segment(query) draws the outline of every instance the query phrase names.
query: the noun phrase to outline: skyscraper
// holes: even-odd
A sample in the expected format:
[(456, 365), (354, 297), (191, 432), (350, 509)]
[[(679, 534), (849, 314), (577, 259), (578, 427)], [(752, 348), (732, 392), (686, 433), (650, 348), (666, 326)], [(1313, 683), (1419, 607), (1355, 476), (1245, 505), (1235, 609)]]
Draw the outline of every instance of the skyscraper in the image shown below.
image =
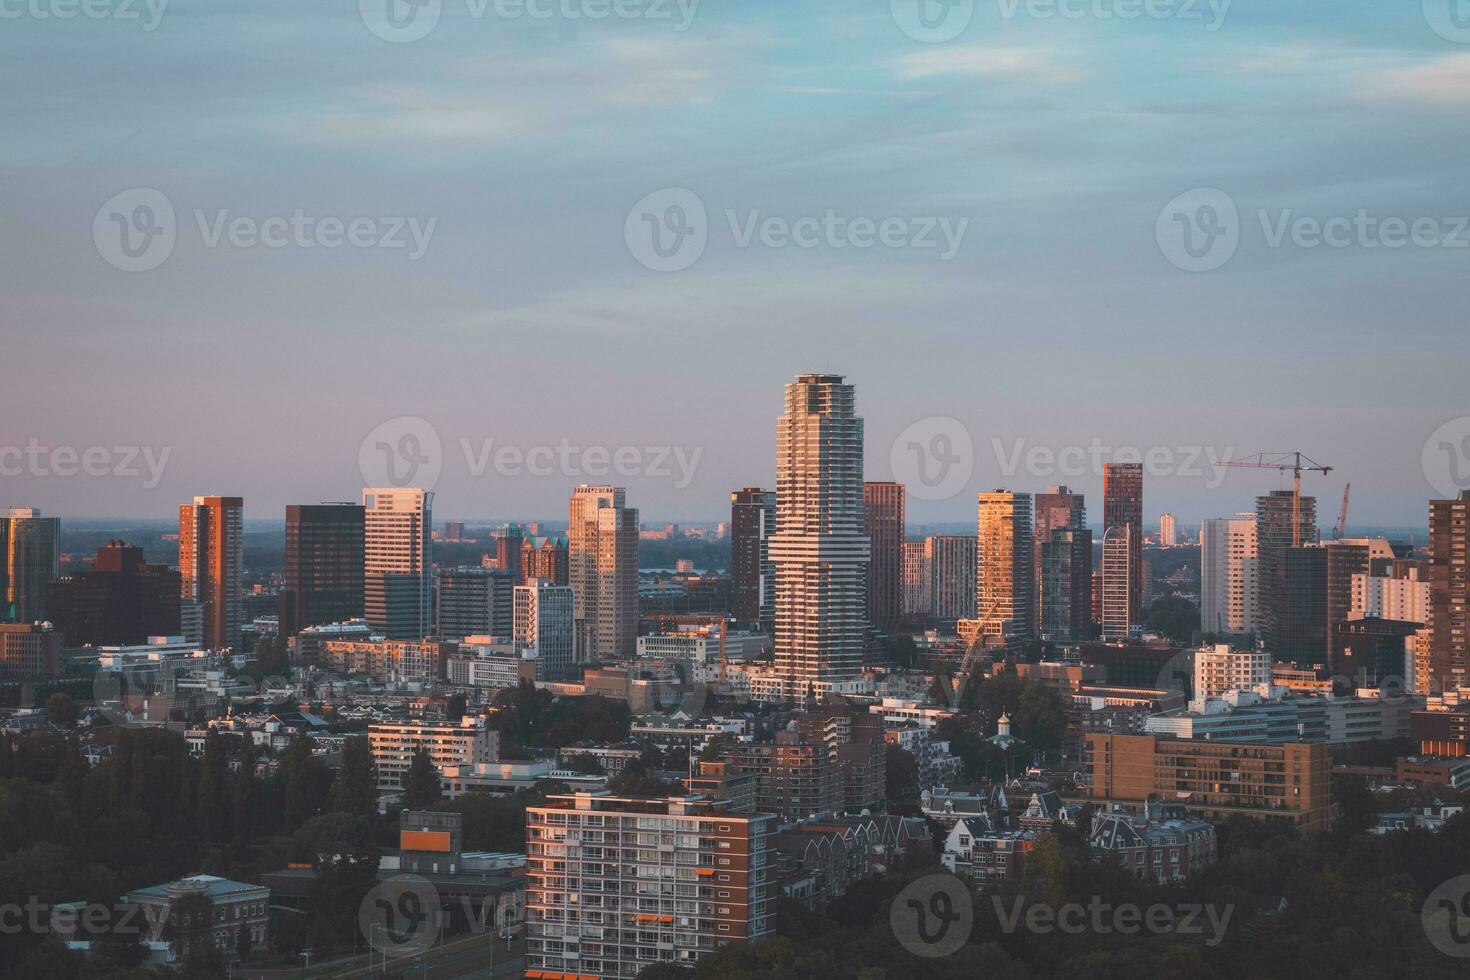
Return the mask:
[(182, 599), (196, 601), (202, 609), (203, 626), (201, 642), (208, 649), (240, 646), (243, 621), (243, 502), (241, 497), (196, 496), (191, 504), (179, 505), (179, 561)]
[(350, 503), (325, 503), (314, 505), (289, 505), (286, 509), (285, 542), (285, 583), (277, 601), (281, 636), (290, 637), (307, 627), (345, 621), (364, 616), (364, 510), (363, 505)]
[(1134, 614), (1135, 606), (1131, 585), (1137, 577), (1133, 569), (1139, 560), (1135, 529), (1127, 523), (1108, 527), (1103, 538), (1101, 580), (1102, 597), (1101, 604), (1102, 635), (1105, 640), (1127, 640), (1142, 623)]
[(863, 422), (854, 412), (854, 388), (836, 374), (803, 374), (785, 388), (785, 411), (777, 423), (777, 527), (769, 548), (776, 572), (775, 662), (790, 695), (799, 696), (811, 685), (850, 678), (861, 672), (866, 630), (865, 576), (870, 550), (862, 518)]
[(1201, 629), (1208, 633), (1228, 633), (1243, 634), (1253, 632), (1256, 627), (1258, 556), (1255, 514), (1243, 513), (1231, 518), (1206, 519), (1201, 526)]
[(982, 635), (1030, 639), (1034, 634), (1035, 580), (1033, 566), (1035, 547), (1032, 525), (1032, 503), (1030, 494), (997, 490), (978, 494), (977, 524), (976, 613)]
[[(1278, 490), (1257, 498), (1256, 527), (1258, 563), (1256, 612), (1258, 634), (1267, 652), (1275, 656), (1285, 656), (1281, 652), (1284, 642), (1282, 633), (1287, 592), (1285, 554), (1293, 545), (1293, 493), (1288, 490)], [(1315, 497), (1304, 496), (1300, 499), (1299, 522), (1299, 538), (1304, 545), (1317, 541)]]
[(520, 579), (522, 575), (521, 563), (523, 554), (523, 544), (526, 536), (524, 528), (518, 524), (508, 524), (492, 534), (497, 565), (500, 570), (508, 572)]
[(517, 579), (512, 572), (475, 566), (437, 569), (435, 575), (434, 610), (434, 635), (440, 640), (459, 640), (469, 636), (510, 637), (513, 626), (513, 591), (517, 586)]
[(1034, 495), (1034, 529), (1035, 543), (1034, 568), (1036, 577), (1037, 599), (1036, 607), (1039, 626), (1044, 605), (1042, 548), (1051, 538), (1052, 531), (1064, 528), (1086, 528), (1086, 511), (1084, 494), (1074, 493), (1067, 485), (1052, 485), (1045, 492)]
[(1426, 693), (1435, 693), (1470, 684), (1470, 618), (1467, 614), (1467, 604), (1470, 600), (1470, 554), (1466, 551), (1470, 538), (1470, 490), (1463, 490), (1457, 498), (1430, 501), (1430, 641), (1425, 673)]
[(775, 571), (769, 552), (770, 537), (775, 531), (776, 508), (776, 492), (749, 487), (731, 493), (730, 541), (731, 545), (731, 589), (730, 612), (736, 622), (746, 625), (757, 625), (769, 632), (774, 625)]
[(98, 549), (91, 568), (51, 582), (48, 592), (47, 615), (70, 648), (85, 645), (134, 645), (144, 643), (149, 636), (180, 634), (180, 572), (165, 565), (144, 563), (143, 549), (115, 539)]
[(536, 678), (546, 680), (563, 679), (573, 675), (577, 662), (574, 590), (569, 586), (556, 585), (544, 579), (530, 584), (516, 587), (514, 591), (513, 636), (516, 645), (534, 650), (536, 654)]
[(883, 632), (892, 631), (898, 624), (902, 611), (902, 547), (905, 531), (905, 487), (899, 482), (864, 482), (863, 487), (864, 528), (869, 540), (869, 560), (867, 584), (867, 612), (869, 623)]
[(432, 622), (431, 585), (431, 538), (433, 493), (417, 488), (388, 488), (364, 488), (364, 611), (369, 623), (390, 639), (421, 640), (430, 634)]
[(1159, 543), (1161, 547), (1175, 547), (1177, 543), (1177, 523), (1175, 515), (1171, 513), (1164, 513), (1160, 515), (1159, 536)]
[(0, 519), (0, 622), (28, 624), (46, 619), (47, 585), (59, 576), (59, 519), (42, 517), (39, 510), (32, 508), (11, 508)]
[(925, 539), (926, 553), (932, 565), (932, 614), (936, 619), (948, 620), (970, 619), (975, 617), (976, 587), (976, 537), (971, 535), (938, 535)]
[(1092, 532), (1084, 527), (1060, 527), (1052, 529), (1048, 540), (1042, 544), (1042, 600), (1040, 624), (1042, 638), (1060, 642), (1078, 642), (1091, 637), (1092, 587)]
[(577, 485), (569, 502), (569, 580), (574, 591), (578, 654), (585, 663), (605, 659), (631, 660), (635, 657), (638, 625), (638, 509), (626, 507), (625, 490), (621, 487)]
[[(1114, 562), (1115, 569), (1126, 569), (1129, 579), (1126, 584), (1127, 604), (1127, 622), (1130, 627), (1142, 624), (1145, 586), (1142, 553), (1143, 529), (1143, 467), (1141, 463), (1115, 463), (1104, 464), (1104, 543), (1108, 540), (1107, 532), (1116, 527), (1130, 528), (1126, 538), (1131, 549), (1126, 563)], [(1108, 574), (1106, 562), (1103, 569), (1105, 596), (1124, 587), (1109, 585), (1106, 580)], [(1118, 625), (1115, 617), (1114, 628)]]
[(901, 545), (902, 611), (905, 618), (915, 617), (924, 618), (930, 616), (933, 603), (933, 567), (928, 554), (927, 542), (923, 540), (904, 540)]
[(556, 585), (568, 585), (569, 579), (568, 540), (564, 537), (525, 537), (522, 543), (521, 548), (519, 585), (533, 584), (540, 579), (545, 579)]

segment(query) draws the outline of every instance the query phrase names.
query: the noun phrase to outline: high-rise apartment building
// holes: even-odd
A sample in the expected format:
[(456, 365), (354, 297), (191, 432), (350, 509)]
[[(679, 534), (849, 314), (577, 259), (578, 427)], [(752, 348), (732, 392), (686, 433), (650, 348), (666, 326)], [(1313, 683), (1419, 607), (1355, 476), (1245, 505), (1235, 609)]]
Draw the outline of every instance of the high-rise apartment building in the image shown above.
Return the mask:
[(364, 616), (364, 507), (351, 503), (325, 503), (313, 505), (290, 505), (286, 508), (284, 585), (278, 597), (278, 613), (281, 637), (289, 637), (308, 627), (343, 622)]
[(435, 573), (434, 611), (434, 635), (440, 639), (457, 640), (469, 636), (510, 637), (513, 629), (513, 594), (517, 580), (514, 572), (478, 567), (438, 569)]
[(1033, 503), (1034, 517), (1035, 554), (1033, 560), (1036, 579), (1037, 595), (1038, 625), (1043, 607), (1042, 549), (1054, 530), (1086, 527), (1085, 495), (1073, 492), (1067, 485), (1051, 485), (1042, 493), (1035, 494)]
[(870, 549), (862, 518), (863, 422), (854, 412), (854, 387), (835, 374), (804, 374), (785, 387), (785, 410), (777, 425), (777, 527), (769, 549), (776, 571), (775, 663), (790, 695), (801, 695), (811, 686), (852, 678), (861, 671), (866, 637), (865, 578)]
[(29, 624), (47, 619), (47, 587), (59, 574), (59, 519), (43, 517), (38, 509), (31, 508), (12, 508), (0, 517), (0, 622)]
[(1110, 525), (1104, 535), (1102, 547), (1101, 588), (1101, 613), (1102, 635), (1105, 640), (1128, 640), (1142, 624), (1135, 614), (1136, 606), (1132, 586), (1138, 576), (1132, 569), (1141, 559), (1135, 540), (1136, 532), (1130, 524)]
[(564, 679), (574, 674), (578, 659), (574, 591), (571, 586), (557, 585), (543, 578), (534, 583), (516, 587), (514, 591), (514, 619), (512, 635), (517, 646), (534, 650), (536, 654), (536, 677), (543, 680)]
[(1160, 516), (1159, 531), (1159, 543), (1161, 547), (1174, 547), (1178, 544), (1177, 523), (1175, 515), (1163, 512)]
[(1293, 493), (1287, 489), (1257, 497), (1256, 520), (1257, 552), (1257, 592), (1256, 609), (1259, 637), (1268, 653), (1281, 658), (1287, 589), (1285, 555), (1298, 538), (1303, 545), (1317, 542), (1315, 497), (1301, 496), (1297, 526), (1293, 528)]
[[(1119, 625), (1119, 613), (1126, 612), (1128, 628), (1141, 625), (1144, 617), (1145, 568), (1142, 556), (1143, 526), (1143, 467), (1141, 463), (1115, 463), (1104, 463), (1104, 542), (1109, 541), (1109, 533), (1115, 528), (1128, 528), (1128, 533), (1112, 540), (1126, 542), (1129, 549), (1126, 561), (1114, 561), (1113, 566), (1116, 573), (1128, 575), (1126, 586), (1127, 603), (1125, 609), (1114, 609), (1112, 616), (1115, 634)], [(1122, 584), (1113, 585), (1107, 582), (1109, 565), (1105, 562), (1103, 567), (1105, 596), (1125, 588)], [(1109, 618), (1105, 608), (1105, 620)]]
[(1032, 503), (1030, 494), (996, 490), (977, 494), (976, 615), (982, 635), (1028, 640), (1034, 636), (1035, 576), (1033, 566), (1035, 544), (1032, 529)]
[(623, 487), (578, 485), (570, 498), (569, 541), (569, 580), (574, 593), (578, 652), (585, 663), (605, 659), (631, 660), (635, 655), (638, 624), (638, 509), (627, 507)]
[(607, 980), (631, 980), (655, 962), (688, 967), (727, 944), (757, 941), (774, 934), (775, 904), (770, 843), (776, 818), (768, 814), (741, 813), (702, 797), (632, 798), (590, 793), (556, 796), (526, 810), (527, 924), (525, 966), (530, 977), (598, 977)]
[(888, 632), (896, 628), (902, 613), (902, 547), (905, 531), (905, 487), (899, 482), (864, 482), (863, 487), (863, 512), (864, 528), (869, 540), (869, 560), (867, 582), (867, 612), (869, 623), (881, 631)]
[(542, 578), (556, 585), (569, 585), (569, 573), (568, 544), (566, 537), (526, 537), (522, 542), (520, 564), (520, 585), (532, 584)]
[(432, 517), (433, 493), (417, 488), (390, 488), (364, 488), (364, 613), (370, 624), (390, 639), (422, 639), (430, 634), (432, 627), (431, 575)]
[(933, 602), (933, 567), (928, 554), (928, 542), (924, 540), (904, 540), (901, 546), (902, 612), (905, 618), (925, 618), (930, 615)]
[(769, 632), (774, 627), (775, 583), (775, 569), (769, 553), (770, 539), (775, 530), (776, 512), (776, 493), (771, 491), (751, 487), (731, 492), (730, 540), (731, 544), (731, 588), (730, 613), (738, 624), (761, 627)]
[(1041, 637), (1055, 642), (1078, 642), (1091, 638), (1092, 532), (1084, 527), (1058, 527), (1053, 529), (1041, 547), (1041, 562), (1042, 600), (1040, 622)]
[(1370, 573), (1353, 575), (1350, 620), (1371, 617), (1398, 622), (1418, 623), (1420, 628), (1406, 640), (1406, 651), (1413, 669), (1404, 671), (1405, 688), (1415, 693), (1427, 693), (1432, 639), (1430, 565), (1426, 561), (1397, 559), (1390, 561), (1370, 561)]
[(1425, 673), (1426, 693), (1436, 693), (1470, 685), (1470, 619), (1466, 606), (1470, 601), (1470, 523), (1470, 490), (1463, 490), (1456, 498), (1430, 501), (1430, 641)]
[(148, 637), (180, 635), (180, 572), (165, 565), (145, 563), (143, 549), (116, 539), (99, 548), (90, 568), (50, 582), (46, 614), (69, 646), (136, 645), (144, 643)]
[(1259, 686), (1272, 683), (1272, 661), (1268, 655), (1256, 648), (1236, 649), (1227, 644), (1200, 647), (1193, 654), (1193, 695), (1196, 699), (1217, 698), (1231, 691), (1252, 690)]
[(1256, 614), (1258, 559), (1255, 514), (1238, 514), (1233, 518), (1206, 519), (1201, 526), (1201, 627), (1205, 632), (1239, 634), (1252, 633), (1256, 627)]
[(526, 535), (524, 528), (518, 524), (509, 524), (491, 534), (494, 549), (495, 567), (519, 579), (523, 576), (522, 565)]
[(931, 616), (940, 620), (973, 619), (976, 611), (976, 559), (977, 537), (969, 535), (937, 535), (925, 539), (925, 550), (931, 564), (932, 600)]
[(238, 647), (242, 641), (243, 609), (243, 502), (241, 497), (197, 496), (191, 504), (179, 505), (179, 561), (182, 599), (196, 601), (201, 607), (203, 624), (201, 642), (206, 648)]

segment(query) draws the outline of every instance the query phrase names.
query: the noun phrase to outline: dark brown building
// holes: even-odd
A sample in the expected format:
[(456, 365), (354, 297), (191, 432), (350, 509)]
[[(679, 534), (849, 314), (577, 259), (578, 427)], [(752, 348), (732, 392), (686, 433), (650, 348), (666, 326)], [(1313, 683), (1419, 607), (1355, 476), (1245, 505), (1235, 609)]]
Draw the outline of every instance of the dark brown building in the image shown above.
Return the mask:
[(1131, 529), (1128, 561), (1129, 621), (1131, 625), (1143, 622), (1145, 581), (1142, 554), (1143, 528), (1143, 463), (1106, 463), (1104, 467), (1104, 534), (1112, 527), (1127, 527)]
[(1470, 598), (1470, 556), (1467, 552), (1467, 540), (1470, 536), (1470, 490), (1464, 490), (1455, 499), (1430, 501), (1430, 642), (1428, 664), (1428, 681), (1431, 691), (1442, 691), (1470, 685), (1470, 614), (1466, 611)]
[(567, 539), (563, 537), (527, 537), (522, 540), (520, 547), (519, 569), (521, 585), (533, 585), (538, 579), (544, 579), (555, 585), (564, 586), (568, 584), (568, 550)]
[(1332, 630), (1331, 672), (1343, 693), (1351, 694), (1354, 687), (1375, 687), (1389, 685), (1401, 691), (1407, 689), (1413, 676), (1406, 666), (1406, 640), (1420, 630), (1424, 624), (1374, 617), (1334, 622)]
[(771, 491), (750, 487), (732, 492), (730, 532), (731, 554), (730, 568), (731, 576), (730, 613), (737, 623), (772, 631), (774, 624), (775, 571), (769, 555), (769, 539), (775, 529), (776, 495)]
[(281, 637), (290, 637), (307, 627), (345, 621), (364, 616), (364, 507), (351, 503), (326, 503), (315, 505), (291, 505), (287, 507), (285, 534), (285, 584), (277, 599)]
[[(1285, 648), (1293, 641), (1287, 634), (1287, 554), (1298, 538), (1301, 545), (1316, 543), (1316, 499), (1307, 495), (1300, 498), (1298, 532), (1294, 534), (1292, 521), (1293, 503), (1291, 490), (1282, 490), (1258, 497), (1256, 507), (1257, 553), (1257, 612), (1260, 638), (1267, 652), (1280, 659), (1286, 658)], [(1318, 649), (1326, 650), (1325, 635)]]
[(98, 549), (90, 570), (75, 573), (49, 583), (47, 604), (53, 624), (69, 646), (100, 645), (133, 645), (145, 643), (149, 636), (178, 635), (180, 630), (180, 572), (163, 564), (146, 564), (142, 548), (114, 539)]
[(869, 623), (884, 632), (893, 631), (902, 616), (902, 544), (905, 533), (905, 489), (903, 484), (891, 482), (864, 482), (863, 487), (864, 526), (870, 545), (867, 585), (867, 611)]

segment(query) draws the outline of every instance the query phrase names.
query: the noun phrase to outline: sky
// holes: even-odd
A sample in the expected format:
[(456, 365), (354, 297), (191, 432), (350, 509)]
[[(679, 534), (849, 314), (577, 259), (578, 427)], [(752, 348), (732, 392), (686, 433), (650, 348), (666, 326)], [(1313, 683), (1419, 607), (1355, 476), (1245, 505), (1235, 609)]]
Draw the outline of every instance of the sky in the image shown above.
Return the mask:
[(1303, 476), (1329, 525), (1350, 481), (1353, 523), (1424, 524), (1427, 500), (1470, 484), (1466, 282), (1470, 258), (1470, 12), (1440, 0), (1149, 0), (923, 0), (576, 0), (391, 0), (265, 0), (0, 0), (0, 80), (11, 95), (0, 117), (0, 503), (63, 515), (167, 516), (195, 493), (243, 495), (248, 518), (276, 517), (288, 503), (356, 499), (366, 482), (433, 479), (437, 518), (562, 517), (575, 482), (617, 482), (646, 520), (720, 520), (733, 487), (771, 484), (782, 386), (803, 371), (845, 374), (865, 420), (867, 478), (908, 482), (910, 523), (972, 519), (978, 490), (1073, 485), (1101, 518), (1101, 459), (1152, 452), (1144, 508), (1190, 521), (1250, 509), (1255, 495), (1285, 485), (1273, 470), (1217, 469), (1208, 461), (1297, 449), (1333, 470)]

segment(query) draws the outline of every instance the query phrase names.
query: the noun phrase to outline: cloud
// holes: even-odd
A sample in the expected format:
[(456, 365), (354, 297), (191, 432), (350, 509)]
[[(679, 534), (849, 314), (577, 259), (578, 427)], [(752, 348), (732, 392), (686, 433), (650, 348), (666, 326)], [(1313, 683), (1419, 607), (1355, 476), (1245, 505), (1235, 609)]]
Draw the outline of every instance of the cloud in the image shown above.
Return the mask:
[(1073, 81), (1084, 77), (1085, 73), (1076, 67), (1056, 64), (1048, 52), (1038, 48), (1012, 47), (971, 47), (945, 47), (911, 53), (895, 61), (895, 74), (902, 78), (918, 79), (953, 77), (1003, 78), (1046, 83)]
[(1413, 102), (1439, 107), (1470, 107), (1470, 53), (1458, 53), (1440, 57), (1428, 63), (1380, 71), (1368, 76), (1362, 95), (1367, 101)]

